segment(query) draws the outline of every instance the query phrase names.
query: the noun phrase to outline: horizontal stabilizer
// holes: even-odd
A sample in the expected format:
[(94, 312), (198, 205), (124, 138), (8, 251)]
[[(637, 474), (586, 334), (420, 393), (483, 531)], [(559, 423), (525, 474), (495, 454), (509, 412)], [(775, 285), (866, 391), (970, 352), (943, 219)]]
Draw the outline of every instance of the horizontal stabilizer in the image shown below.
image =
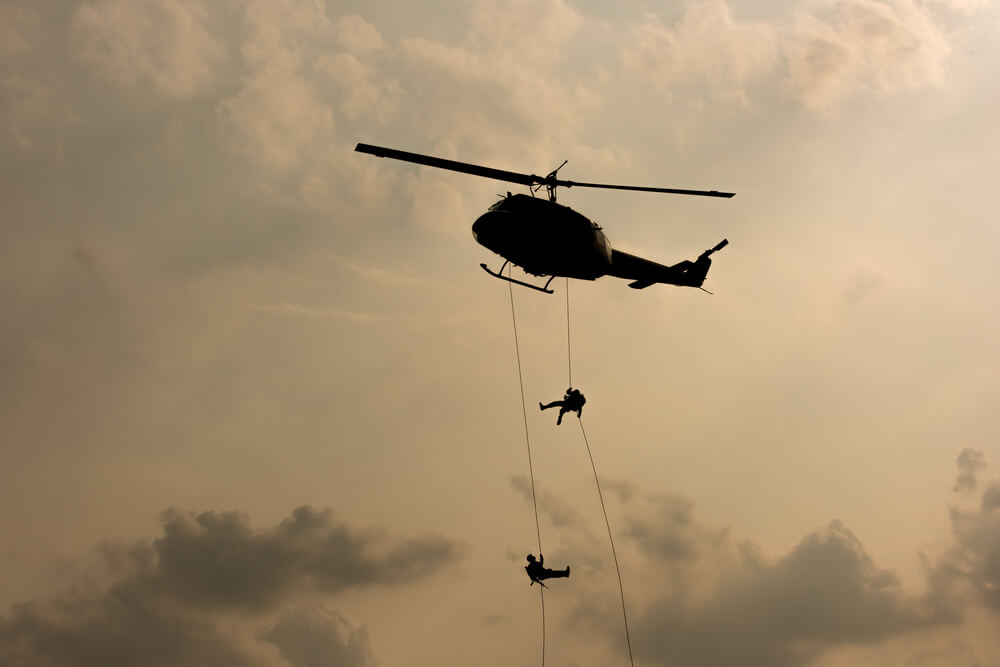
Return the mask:
[(643, 289), (652, 285), (656, 282), (654, 281), (648, 281), (638, 280), (628, 284), (629, 287), (635, 289)]

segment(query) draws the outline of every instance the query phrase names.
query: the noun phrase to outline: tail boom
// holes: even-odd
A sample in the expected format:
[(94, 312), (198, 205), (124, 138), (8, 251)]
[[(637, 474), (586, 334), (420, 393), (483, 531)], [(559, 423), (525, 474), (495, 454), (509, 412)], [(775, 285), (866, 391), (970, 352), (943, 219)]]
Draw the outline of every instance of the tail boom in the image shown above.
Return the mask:
[(702, 253), (695, 261), (685, 260), (671, 266), (663, 265), (622, 251), (612, 250), (610, 275), (630, 280), (629, 287), (636, 289), (643, 289), (657, 283), (700, 288), (704, 282), (711, 264), (711, 255), (728, 245), (728, 239), (723, 239), (720, 243)]

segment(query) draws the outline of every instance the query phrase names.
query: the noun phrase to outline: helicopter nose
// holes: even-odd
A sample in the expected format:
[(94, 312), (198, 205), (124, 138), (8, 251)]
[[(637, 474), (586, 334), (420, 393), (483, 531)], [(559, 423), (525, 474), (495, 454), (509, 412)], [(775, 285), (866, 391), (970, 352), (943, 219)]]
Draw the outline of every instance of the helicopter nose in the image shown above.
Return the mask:
[(497, 237), (497, 232), (498, 226), (506, 217), (506, 213), (495, 211), (488, 211), (475, 220), (472, 226), (472, 232), (475, 239), (480, 244), (490, 248), (492, 243)]

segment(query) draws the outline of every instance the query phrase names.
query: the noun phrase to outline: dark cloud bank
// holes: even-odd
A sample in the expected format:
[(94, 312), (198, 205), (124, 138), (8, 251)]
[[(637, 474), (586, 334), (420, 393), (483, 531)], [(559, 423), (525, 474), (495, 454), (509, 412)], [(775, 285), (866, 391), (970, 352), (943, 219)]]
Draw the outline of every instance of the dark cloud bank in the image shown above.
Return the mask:
[(359, 530), (335, 519), (331, 512), (301, 506), (273, 529), (256, 530), (245, 515), (233, 512), (207, 512), (197, 515), (168, 510), (162, 516), (163, 535), (151, 543), (100, 547), (112, 578), (109, 586), (99, 591), (72, 591), (53, 599), (15, 604), (6, 617), (0, 617), (0, 665), (52, 667), (68, 666), (279, 665), (298, 667), (350, 667), (372, 664), (373, 649), (366, 628), (353, 626), (345, 617), (323, 606), (333, 595), (347, 589), (378, 586), (394, 587), (428, 577), (459, 556), (458, 544), (437, 535), (391, 541), (375, 530)]
[[(718, 666), (734, 664), (777, 667), (807, 664), (825, 651), (840, 646), (873, 643), (910, 631), (957, 621), (946, 606), (930, 595), (918, 597), (906, 595), (892, 571), (878, 568), (855, 535), (837, 521), (805, 537), (795, 548), (776, 560), (765, 559), (752, 544), (737, 545), (735, 560), (722, 570), (709, 591), (694, 595), (683, 587), (661, 596), (645, 609), (635, 623), (636, 645), (644, 658), (665, 665)], [(664, 557), (676, 563), (676, 551), (671, 548)]]
[[(935, 556), (916, 554), (924, 565), (925, 585), (917, 592), (907, 590), (893, 571), (878, 566), (857, 536), (838, 520), (805, 536), (794, 547), (777, 557), (766, 557), (755, 543), (734, 541), (727, 530), (710, 529), (696, 518), (692, 503), (679, 497), (632, 494), (639, 499), (627, 502), (619, 533), (633, 550), (626, 577), (632, 643), (638, 662), (666, 667), (804, 667), (838, 649), (865, 647), (902, 639), (908, 665), (938, 664), (955, 657), (954, 665), (980, 665), (977, 649), (954, 639), (952, 644), (928, 647), (925, 639), (932, 630), (959, 633), (965, 618), (972, 611), (1000, 612), (1000, 480), (987, 484), (973, 509), (952, 508), (953, 545)], [(583, 591), (567, 621), (572, 632), (604, 636), (614, 645), (624, 644), (620, 609), (602, 602), (604, 593)], [(975, 475), (987, 466), (983, 454), (967, 449), (958, 457), (959, 479), (954, 488), (964, 496), (977, 487)]]
[(952, 489), (956, 492), (969, 491), (975, 491), (977, 487), (977, 474), (980, 470), (985, 469), (987, 465), (985, 455), (982, 451), (971, 448), (965, 448), (959, 455), (956, 461), (959, 471)]
[[(84, 586), (51, 599), (16, 604), (0, 620), (0, 665), (58, 667), (63, 665), (361, 667), (376, 663), (373, 643), (366, 630), (327, 606), (348, 589), (394, 588), (431, 576), (461, 556), (459, 545), (438, 535), (395, 540), (373, 529), (359, 529), (335, 518), (332, 513), (303, 506), (271, 529), (256, 529), (244, 514), (229, 512), (185, 513), (170, 509), (162, 515), (162, 535), (153, 541), (100, 547), (112, 581), (100, 590)], [(924, 557), (927, 585), (918, 593), (908, 592), (893, 571), (879, 567), (855, 534), (837, 520), (808, 535), (780, 557), (766, 557), (753, 542), (736, 542), (727, 532), (702, 525), (688, 500), (634, 491), (624, 496), (623, 544), (634, 549), (626, 580), (643, 585), (630, 596), (633, 648), (642, 664), (699, 667), (733, 666), (805, 667), (835, 649), (874, 645), (905, 637), (915, 638), (905, 664), (980, 664), (978, 649), (958, 641), (933, 647), (915, 640), (931, 629), (960, 628), (967, 610), (1000, 613), (1000, 480), (987, 483), (972, 507), (952, 509), (953, 545), (936, 557)], [(604, 604), (586, 576), (565, 592), (578, 601), (567, 619), (572, 634), (619, 641), (619, 610)], [(602, 550), (592, 539), (570, 540), (581, 528), (579, 517), (553, 497), (547, 498), (553, 526), (572, 554)], [(525, 495), (523, 480), (513, 480), (513, 487)]]

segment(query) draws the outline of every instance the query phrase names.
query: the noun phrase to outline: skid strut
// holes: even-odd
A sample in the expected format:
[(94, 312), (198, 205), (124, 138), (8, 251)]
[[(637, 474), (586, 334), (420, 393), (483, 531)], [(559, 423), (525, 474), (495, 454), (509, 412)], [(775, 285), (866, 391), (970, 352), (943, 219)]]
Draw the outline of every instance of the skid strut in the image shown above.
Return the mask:
[(480, 264), (481, 268), (489, 274), (494, 277), (548, 294), (554, 294), (554, 290), (548, 289), (549, 285), (555, 277), (554, 275), (549, 277), (543, 288), (539, 286), (503, 275), (503, 271), (509, 263), (508, 259), (497, 272), (490, 270), (484, 262)]

